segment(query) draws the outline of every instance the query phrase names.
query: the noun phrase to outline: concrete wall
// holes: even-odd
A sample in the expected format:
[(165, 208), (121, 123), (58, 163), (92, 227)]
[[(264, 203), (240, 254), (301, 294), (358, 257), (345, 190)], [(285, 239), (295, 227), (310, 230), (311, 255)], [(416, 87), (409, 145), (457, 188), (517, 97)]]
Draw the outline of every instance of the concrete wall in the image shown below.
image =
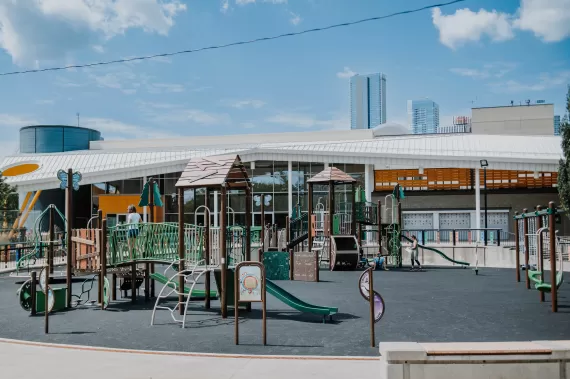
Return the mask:
[(554, 135), (554, 109), (553, 104), (528, 105), (507, 106), (503, 107), (477, 108), (472, 108), (472, 134), (479, 134), (520, 135)]
[(487, 378), (518, 379), (564, 379), (570, 377), (570, 341), (531, 341), (527, 342), (496, 342), (474, 343), (431, 343), (397, 342), (380, 343), (380, 377), (390, 379), (436, 379), (447, 378), (462, 379)]

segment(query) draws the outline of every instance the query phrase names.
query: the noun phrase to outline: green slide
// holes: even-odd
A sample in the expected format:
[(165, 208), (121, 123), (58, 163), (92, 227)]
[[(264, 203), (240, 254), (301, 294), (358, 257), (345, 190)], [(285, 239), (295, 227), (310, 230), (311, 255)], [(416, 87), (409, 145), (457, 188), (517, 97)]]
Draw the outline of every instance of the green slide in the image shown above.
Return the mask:
[[(439, 250), (438, 250), (434, 248), (425, 246), (418, 243), (418, 247), (421, 248), (431, 251), (435, 252), (443, 258), (453, 263), (466, 266), (470, 266), (470, 264), (466, 262), (461, 261), (457, 261), (449, 257)], [(402, 235), (402, 238), (412, 243), (412, 239), (406, 236)]]
[(312, 313), (324, 316), (331, 316), (338, 313), (338, 308), (318, 306), (309, 304), (297, 298), (287, 291), (280, 287), (270, 280), (266, 279), (266, 291), (284, 303), (293, 308), (301, 312), (308, 313)]
[[(206, 294), (205, 290), (201, 289), (196, 289), (192, 290), (191, 299), (198, 300), (205, 299)], [(168, 278), (162, 274), (156, 272), (151, 274), (150, 273), (150, 278), (154, 280), (163, 284), (168, 284)], [(217, 291), (210, 291), (210, 298), (217, 298)], [(170, 288), (177, 289), (178, 285), (175, 283), (170, 282), (168, 285)], [(184, 287), (184, 294), (188, 294), (191, 289), (187, 287)]]

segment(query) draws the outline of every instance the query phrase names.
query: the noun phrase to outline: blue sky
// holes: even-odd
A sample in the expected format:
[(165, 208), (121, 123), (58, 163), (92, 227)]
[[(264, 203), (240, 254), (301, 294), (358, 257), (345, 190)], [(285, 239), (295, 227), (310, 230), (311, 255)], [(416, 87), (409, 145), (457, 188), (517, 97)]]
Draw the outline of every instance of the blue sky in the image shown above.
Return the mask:
[[(570, 0), (471, 0), (451, 6), (359, 25), (283, 39), (141, 62), (55, 72), (0, 77), (0, 125), (4, 137), (0, 142), (0, 156), (17, 150), (17, 131), (20, 126), (32, 123), (51, 124), (76, 124), (79, 112), (81, 125), (101, 130), (105, 138), (157, 138), (178, 135), (207, 135), (349, 128), (349, 76), (353, 73), (383, 72), (387, 77), (387, 120), (406, 124), (406, 100), (428, 97), (440, 104), (442, 124), (449, 123), (452, 116), (469, 115), (471, 106), (489, 106), (541, 99), (555, 103), (557, 115), (563, 113), (566, 86), (570, 83)], [(203, 47), (329, 25), (434, 4), (433, 0), (179, 0), (42, 0), (1, 0), (0, 5), (0, 72), (91, 62)]]

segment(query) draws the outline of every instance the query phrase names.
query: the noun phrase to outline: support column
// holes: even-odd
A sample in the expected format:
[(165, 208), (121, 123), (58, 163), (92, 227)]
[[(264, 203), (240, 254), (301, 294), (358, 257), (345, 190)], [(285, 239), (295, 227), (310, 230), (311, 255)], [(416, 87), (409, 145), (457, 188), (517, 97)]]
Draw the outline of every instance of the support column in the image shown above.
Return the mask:
[(372, 192), (374, 192), (374, 165), (372, 164), (369, 164), (365, 165), (365, 191), (366, 201), (368, 202), (372, 202)]
[[(475, 184), (475, 226), (476, 230), (481, 228), (481, 218), (480, 189), (480, 169), (475, 167), (475, 172), (474, 176)], [(480, 241), (481, 234), (480, 230), (477, 230), (477, 241)]]
[[(143, 222), (148, 222), (147, 219), (147, 206), (144, 206), (143, 209)], [(147, 176), (143, 176), (143, 187), (147, 182)]]
[[(365, 170), (364, 174), (365, 174), (364, 182), (365, 184), (365, 198), (366, 202), (372, 202), (372, 194), (374, 191), (375, 186), (374, 171), (374, 164), (366, 164), (364, 168)], [(372, 242), (372, 233), (366, 233), (366, 242)], [(365, 230), (371, 230), (371, 226), (367, 225)], [(380, 225), (378, 229), (380, 231)], [(377, 210), (380, 211), (380, 208)]]
[(293, 209), (293, 188), (292, 183), (293, 179), (292, 170), (292, 162), (290, 159), (288, 162), (288, 213), (289, 217), (292, 217)]
[(218, 196), (218, 191), (214, 191), (214, 207), (213, 214), (214, 218), (213, 223), (214, 223), (214, 227), (218, 227), (219, 225), (218, 219), (219, 215), (219, 210), (218, 201), (219, 203)]

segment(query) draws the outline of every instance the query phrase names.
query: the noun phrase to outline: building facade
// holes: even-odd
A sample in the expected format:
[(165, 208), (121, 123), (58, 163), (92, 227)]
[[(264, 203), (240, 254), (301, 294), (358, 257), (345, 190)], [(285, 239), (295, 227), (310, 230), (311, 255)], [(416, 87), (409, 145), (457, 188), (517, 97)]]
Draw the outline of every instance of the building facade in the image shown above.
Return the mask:
[(517, 105), (493, 107), (477, 108), (472, 108), (472, 119), (471, 126), (473, 134), (498, 135), (515, 135), (519, 136), (524, 135), (528, 136), (535, 135), (553, 135), (553, 130), (554, 108), (553, 104), (530, 104), (526, 105)]
[(439, 126), (439, 105), (430, 99), (423, 99), (421, 100), (408, 100), (408, 118), (409, 126), (413, 134), (430, 134), (437, 133)]
[(560, 135), (560, 117), (559, 115), (555, 115), (554, 118), (554, 135)]
[(386, 123), (386, 76), (380, 73), (364, 75), (355, 75), (350, 78), (350, 100), (351, 122), (351, 129), (370, 129), (382, 124)]
[[(20, 154), (6, 157), (0, 165), (0, 170), (15, 175), (7, 175), (7, 182), (18, 186), (21, 200), (37, 196), (47, 199), (33, 209), (38, 212), (49, 204), (66, 204), (56, 171), (69, 168), (82, 173), (81, 187), (74, 197), (76, 227), (85, 227), (92, 216), (101, 210), (111, 225), (125, 221), (128, 204), (138, 205), (144, 182), (152, 178), (158, 182), (164, 205), (156, 209), (156, 222), (177, 220), (178, 201), (174, 185), (191, 158), (233, 154), (238, 155), (245, 164), (253, 184), (252, 219), (254, 227), (261, 225), (261, 195), (265, 194), (266, 221), (284, 228), (286, 219), (297, 205), (306, 210), (308, 203), (308, 179), (328, 166), (335, 166), (352, 176), (365, 191), (367, 201), (384, 201), (397, 183), (405, 189), (406, 197), (403, 203), (405, 229), (481, 228), (484, 190), (488, 191), (489, 226), (512, 231), (512, 216), (514, 212), (540, 204), (546, 206), (549, 200), (558, 201), (556, 190), (556, 173), (561, 155), (560, 136), (510, 136), (463, 133), (451, 134), (436, 134), (429, 138), (419, 135), (394, 135), (395, 126), (388, 133), (379, 127), (373, 129), (227, 136), (183, 137), (174, 139), (91, 141), (89, 150), (49, 154)], [(205, 203), (205, 191), (189, 190), (184, 193), (184, 210), (187, 223), (204, 223), (204, 212), (198, 208)], [(229, 222), (239, 224), (245, 223), (245, 197), (243, 193), (228, 191)], [(353, 202), (349, 186), (338, 186), (335, 191), (335, 198), (342, 209), (349, 209)], [(328, 188), (316, 186), (313, 201), (316, 206), (327, 208)], [(219, 210), (220, 194), (211, 190), (209, 203), (214, 215)], [(38, 166), (32, 171), (18, 170), (32, 162)], [(480, 163), (481, 158), (487, 160), (486, 181)], [(148, 211), (143, 208), (138, 211), (148, 217)], [(33, 225), (34, 216), (30, 216), (27, 221)], [(217, 215), (210, 222), (217, 224)]]

